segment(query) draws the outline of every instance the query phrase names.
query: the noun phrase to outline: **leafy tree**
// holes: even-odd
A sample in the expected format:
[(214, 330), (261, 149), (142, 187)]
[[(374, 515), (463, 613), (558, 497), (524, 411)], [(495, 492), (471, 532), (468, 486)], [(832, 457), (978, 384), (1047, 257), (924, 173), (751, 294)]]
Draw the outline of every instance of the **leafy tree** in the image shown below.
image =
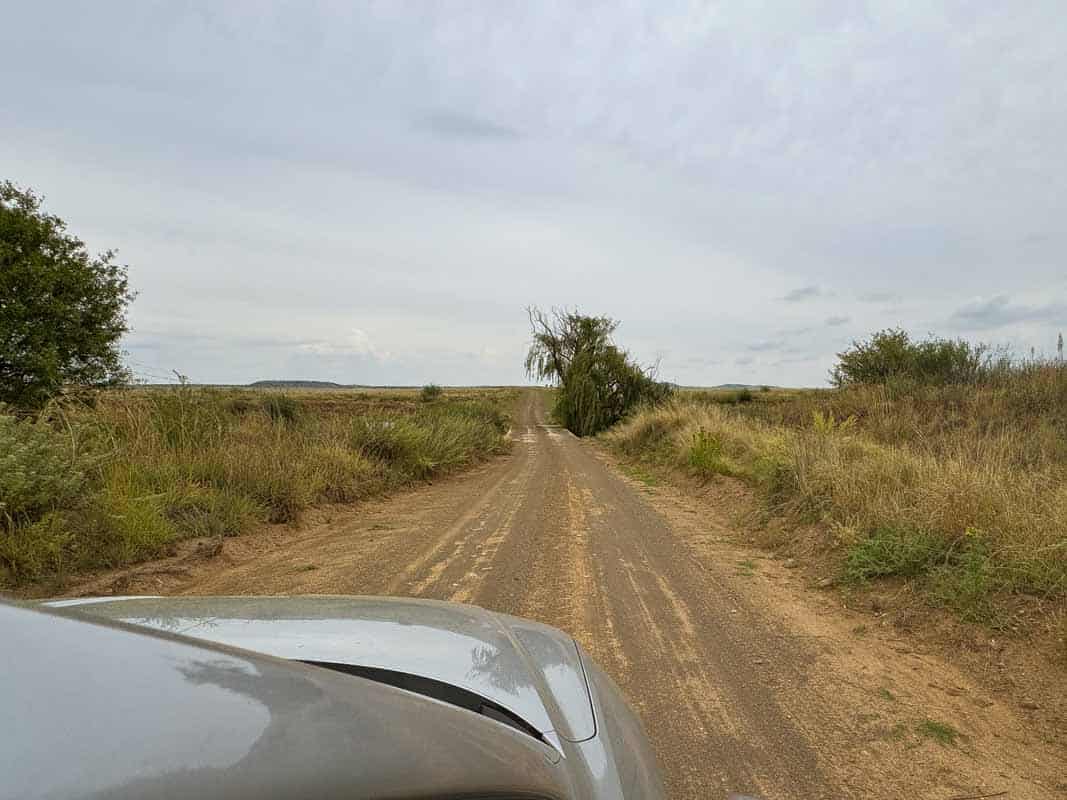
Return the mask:
[(128, 379), (120, 360), (119, 339), (127, 329), (126, 308), (134, 295), (128, 288), (125, 267), (114, 263), (114, 250), (92, 257), (81, 240), (67, 233), (65, 221), (41, 210), (42, 199), (30, 190), (21, 190), (10, 181), (0, 182), (0, 401), (26, 408), (38, 407), (66, 384), (85, 386), (111, 385)]
[(851, 347), (837, 354), (839, 361), (830, 372), (831, 381), (838, 387), (851, 385), (884, 383), (901, 378), (927, 384), (955, 384), (972, 382), (978, 378), (987, 359), (988, 351), (984, 345), (974, 345), (965, 341), (932, 337), (920, 342), (913, 341), (905, 331), (898, 329), (888, 329), (875, 333), (866, 341), (853, 341)]
[(535, 307), (528, 310), (534, 340), (525, 360), (527, 374), (537, 379), (551, 381), (559, 386), (553, 413), (561, 423), (578, 436), (594, 434), (614, 424), (639, 402), (656, 402), (670, 395), (670, 385), (654, 380), (655, 368), (642, 368), (611, 341), (619, 322), (607, 317), (584, 316), (576, 312), (554, 310), (550, 316)]

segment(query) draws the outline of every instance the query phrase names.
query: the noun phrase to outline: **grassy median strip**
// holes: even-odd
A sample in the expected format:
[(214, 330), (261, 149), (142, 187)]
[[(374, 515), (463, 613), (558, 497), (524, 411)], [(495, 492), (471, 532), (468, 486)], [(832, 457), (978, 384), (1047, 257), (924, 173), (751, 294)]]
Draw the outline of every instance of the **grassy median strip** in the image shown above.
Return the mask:
[(35, 419), (20, 418), (0, 407), (0, 584), (12, 585), (65, 573), (118, 566), (164, 554), (172, 543), (188, 537), (236, 535), (266, 522), (295, 523), (309, 507), (330, 502), (352, 502), (454, 471), (504, 450), (514, 392), (505, 390), (365, 391), (282, 393), (271, 391), (221, 390), (183, 386), (167, 389), (140, 389), (102, 394), (93, 408), (78, 405), (52, 406)]
[(988, 621), (993, 613), (992, 598), (1004, 592), (1062, 597), (1067, 591), (1067, 370), (1061, 364), (1018, 371), (986, 385), (952, 386), (857, 387), (823, 391), (757, 392), (742, 404), (713, 392), (681, 392), (672, 402), (640, 412), (604, 437), (619, 453), (636, 462), (682, 469), (703, 480), (718, 475), (734, 476), (754, 486), (768, 512), (826, 524), (841, 548), (840, 580), (856, 583), (891, 575), (920, 580), (930, 600), (955, 609), (965, 618)]

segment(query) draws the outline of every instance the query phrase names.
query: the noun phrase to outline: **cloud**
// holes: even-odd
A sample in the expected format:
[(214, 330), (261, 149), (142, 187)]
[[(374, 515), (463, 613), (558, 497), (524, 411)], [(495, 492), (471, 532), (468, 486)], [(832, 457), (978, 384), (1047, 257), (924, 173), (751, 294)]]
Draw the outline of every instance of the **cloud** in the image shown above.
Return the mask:
[(892, 292), (886, 291), (871, 291), (859, 294), (857, 299), (866, 303), (878, 303), (895, 301), (899, 299), (898, 295)]
[(781, 298), (787, 302), (795, 303), (817, 298), (823, 295), (823, 291), (818, 286), (812, 285), (796, 289), (789, 292)]
[(735, 359), (734, 364), (738, 366), (748, 366), (754, 363), (755, 359), (751, 356), (742, 356)]
[(776, 335), (787, 337), (803, 336), (812, 333), (816, 328), (809, 326), (798, 326), (796, 327), (783, 328), (776, 331)]
[(846, 315), (833, 315), (826, 318), (825, 324), (832, 327), (836, 326), (840, 326), (851, 322), (851, 317)]
[(520, 138), (519, 132), (512, 128), (472, 116), (451, 111), (438, 111), (427, 115), (418, 120), (417, 127), (441, 137), (450, 139), (512, 141)]
[(315, 340), (301, 343), (296, 347), (300, 352), (321, 356), (335, 357), (342, 356), (364, 356), (380, 359), (388, 358), (389, 354), (380, 350), (375, 346), (366, 332), (360, 329), (353, 328), (347, 333), (335, 339)]
[(768, 340), (764, 341), (760, 341), (747, 345), (745, 349), (752, 352), (764, 352), (778, 350), (782, 349), (787, 343), (783, 340)]
[(956, 327), (973, 330), (985, 330), (998, 328), (1021, 322), (1040, 323), (1059, 323), (1067, 322), (1067, 305), (1062, 302), (1040, 305), (1013, 304), (1007, 295), (998, 295), (986, 300), (973, 302), (958, 309), (952, 314), (951, 320)]
[(686, 357), (679, 362), (677, 366), (684, 367), (703, 367), (716, 366), (723, 363), (722, 360), (700, 355)]

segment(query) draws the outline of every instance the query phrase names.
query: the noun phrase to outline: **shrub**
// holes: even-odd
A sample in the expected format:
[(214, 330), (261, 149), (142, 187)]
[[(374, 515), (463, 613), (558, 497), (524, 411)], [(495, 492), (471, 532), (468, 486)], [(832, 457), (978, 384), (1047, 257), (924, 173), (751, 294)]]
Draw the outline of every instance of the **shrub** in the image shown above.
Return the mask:
[(949, 552), (949, 545), (943, 538), (926, 532), (887, 526), (876, 529), (851, 546), (845, 558), (844, 577), (850, 581), (862, 581), (877, 577), (890, 576), (912, 577), (925, 573), (935, 564), (944, 562)]
[(60, 574), (64, 571), (67, 560), (65, 556), (73, 536), (62, 514), (53, 510), (30, 524), (10, 526), (0, 534), (0, 562), (15, 581), (33, 580), (48, 574)]
[(851, 347), (837, 354), (838, 363), (829, 374), (834, 385), (839, 387), (866, 384), (882, 384), (902, 380), (925, 384), (971, 383), (977, 380), (986, 361), (987, 349), (984, 345), (973, 345), (965, 341), (932, 337), (920, 342), (913, 342), (908, 333), (899, 329), (888, 329), (875, 333), (866, 341), (853, 341)]
[(17, 519), (35, 519), (47, 511), (63, 505), (75, 499), (85, 484), (88, 459), (77, 451), (77, 446), (70, 437), (45, 425), (5, 414), (0, 405), (0, 528), (6, 518), (8, 527)]
[(424, 386), (423, 387), (420, 393), (420, 401), (426, 403), (433, 402), (441, 398), (443, 394), (442, 388), (435, 384), (431, 383)]

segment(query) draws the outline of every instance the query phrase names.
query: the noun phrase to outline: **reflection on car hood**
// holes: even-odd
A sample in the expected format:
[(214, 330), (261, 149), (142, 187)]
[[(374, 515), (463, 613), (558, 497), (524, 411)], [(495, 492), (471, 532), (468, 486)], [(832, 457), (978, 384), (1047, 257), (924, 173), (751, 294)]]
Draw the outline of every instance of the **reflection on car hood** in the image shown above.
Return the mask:
[(513, 712), (551, 741), (556, 737), (578, 742), (594, 736), (595, 724), (584, 670), (574, 641), (556, 629), (526, 620), (492, 613), (473, 606), (426, 600), (367, 597), (314, 596), (310, 597), (177, 597), (97, 598), (50, 602), (87, 614), (234, 646), (287, 659), (354, 665), (401, 672), (437, 680), (468, 690)]

